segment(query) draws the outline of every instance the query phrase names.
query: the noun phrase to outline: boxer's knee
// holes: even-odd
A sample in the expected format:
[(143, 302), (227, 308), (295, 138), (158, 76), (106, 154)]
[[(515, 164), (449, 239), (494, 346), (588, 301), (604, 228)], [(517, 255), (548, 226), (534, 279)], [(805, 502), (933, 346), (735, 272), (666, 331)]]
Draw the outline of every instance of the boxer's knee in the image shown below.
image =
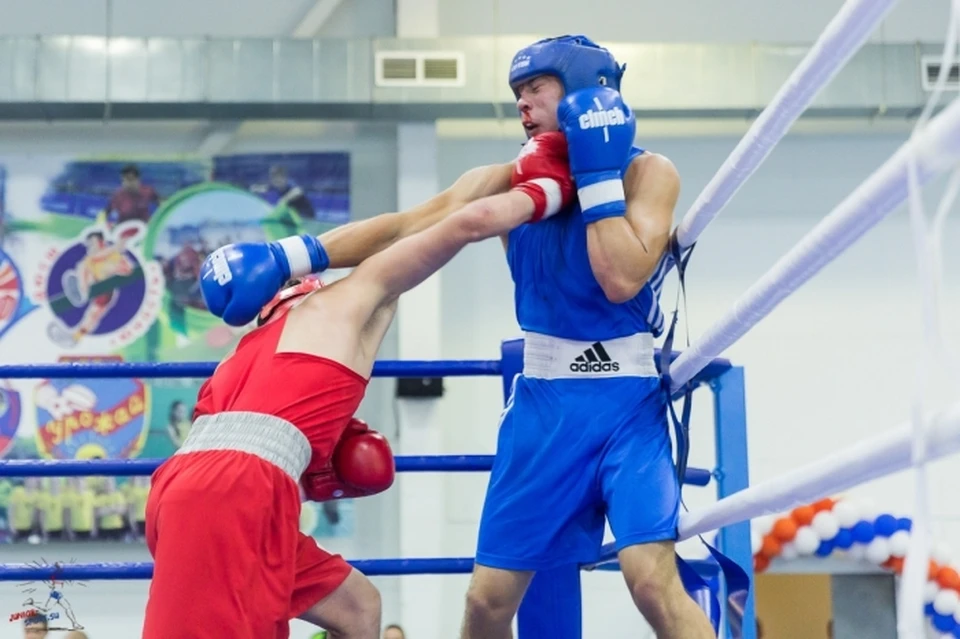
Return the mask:
[(356, 598), (354, 611), (357, 627), (360, 632), (359, 636), (365, 636), (369, 633), (373, 637), (378, 635), (381, 621), (382, 603), (380, 592), (371, 582), (365, 579), (365, 585), (362, 589), (362, 594)]
[(381, 619), (381, 596), (376, 587), (362, 574), (354, 569), (340, 587), (328, 596), (322, 599), (300, 616), (301, 619), (319, 626), (329, 631), (332, 639), (374, 639), (378, 638)]
[[(676, 567), (674, 543), (666, 541), (630, 546), (620, 551), (619, 556), (622, 572), (636, 606), (646, 619), (655, 629), (672, 627), (676, 624), (677, 618), (683, 616), (684, 609), (688, 603), (692, 603), (684, 588)], [(665, 631), (663, 636), (674, 636)]]
[(481, 566), (476, 566), (466, 597), (466, 610), (467, 624), (488, 625), (497, 625), (510, 624), (516, 614), (525, 592), (533, 576), (532, 572), (509, 571)]

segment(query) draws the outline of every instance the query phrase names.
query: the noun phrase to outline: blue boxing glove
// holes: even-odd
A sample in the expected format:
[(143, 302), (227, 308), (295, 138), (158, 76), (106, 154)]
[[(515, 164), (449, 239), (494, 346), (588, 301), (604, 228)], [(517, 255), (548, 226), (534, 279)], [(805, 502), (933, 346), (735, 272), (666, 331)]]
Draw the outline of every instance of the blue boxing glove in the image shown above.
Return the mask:
[(635, 137), (636, 125), (633, 114), (618, 91), (607, 87), (595, 87), (574, 92), (564, 97), (557, 110), (560, 127), (567, 139), (570, 169), (576, 183), (579, 201), (586, 224), (605, 218), (625, 215), (626, 205), (621, 170), (629, 155)]
[(232, 326), (244, 326), (256, 318), (263, 307), (270, 301), (289, 279), (321, 272), (329, 266), (329, 259), (318, 239), (310, 235), (288, 237), (277, 242), (231, 244), (216, 250), (206, 258), (201, 268), (200, 281), (202, 294), (209, 311)]

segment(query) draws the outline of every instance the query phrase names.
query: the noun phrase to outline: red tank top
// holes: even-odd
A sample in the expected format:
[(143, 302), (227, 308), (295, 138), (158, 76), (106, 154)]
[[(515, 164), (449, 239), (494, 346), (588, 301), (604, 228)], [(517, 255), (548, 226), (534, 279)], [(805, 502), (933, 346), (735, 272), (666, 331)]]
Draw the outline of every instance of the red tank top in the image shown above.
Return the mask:
[(275, 353), (286, 320), (285, 316), (249, 333), (241, 339), (234, 353), (220, 364), (212, 377), (205, 382), (199, 391), (194, 417), (229, 411), (242, 411), (273, 415), (292, 423), (306, 435), (314, 452), (307, 473), (328, 461), (349, 419), (353, 417), (364, 395), (368, 380), (340, 363), (313, 355), (301, 353)]

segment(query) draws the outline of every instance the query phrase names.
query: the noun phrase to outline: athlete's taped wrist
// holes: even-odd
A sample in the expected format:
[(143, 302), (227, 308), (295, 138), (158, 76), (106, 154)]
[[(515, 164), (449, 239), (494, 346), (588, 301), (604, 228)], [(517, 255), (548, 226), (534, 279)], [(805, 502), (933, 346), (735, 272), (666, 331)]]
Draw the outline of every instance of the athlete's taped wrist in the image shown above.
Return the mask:
[(329, 265), (329, 258), (323, 246), (317, 238), (308, 234), (288, 237), (274, 243), (280, 250), (274, 252), (282, 259), (278, 260), (284, 270), (285, 279), (296, 278), (324, 271)]
[(523, 192), (533, 200), (534, 206), (534, 212), (530, 219), (532, 223), (556, 214), (563, 207), (563, 195), (561, 187), (557, 180), (545, 177), (530, 180), (516, 185), (512, 190)]
[(622, 179), (619, 172), (612, 171), (586, 175), (577, 177), (578, 191), (578, 198), (584, 219), (587, 224), (611, 217), (620, 217), (626, 215), (626, 202)]

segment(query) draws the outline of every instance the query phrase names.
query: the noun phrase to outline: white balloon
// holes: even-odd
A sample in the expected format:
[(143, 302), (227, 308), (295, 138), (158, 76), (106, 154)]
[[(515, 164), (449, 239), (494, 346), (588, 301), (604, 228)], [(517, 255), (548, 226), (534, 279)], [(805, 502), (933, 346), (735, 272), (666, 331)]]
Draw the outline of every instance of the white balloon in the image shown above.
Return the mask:
[(901, 558), (905, 557), (908, 550), (910, 539), (909, 532), (904, 530), (897, 530), (889, 539), (889, 547), (891, 556)]
[(811, 526), (822, 540), (832, 540), (837, 536), (840, 527), (836, 515), (828, 511), (823, 511), (816, 514), (811, 522)]
[(859, 512), (859, 519), (873, 523), (875, 522), (880, 513), (874, 501), (869, 499), (859, 499), (856, 504)]
[[(954, 618), (957, 623), (960, 624), (960, 607), (959, 605), (957, 609), (954, 613)], [(924, 602), (927, 603), (931, 603), (929, 602)]]
[(865, 557), (870, 563), (881, 564), (887, 561), (890, 557), (890, 553), (888, 539), (881, 537), (876, 537), (866, 546)]
[(796, 559), (799, 555), (799, 553), (794, 542), (789, 542), (782, 545), (781, 550), (780, 557), (784, 560), (791, 560)]
[(752, 554), (755, 555), (761, 550), (762, 546), (762, 537), (755, 531), (751, 531), (751, 542)]
[(837, 519), (839, 526), (843, 528), (852, 528), (860, 519), (860, 509), (852, 502), (845, 500), (837, 503), (832, 510)]
[(770, 533), (775, 522), (775, 517), (770, 515), (762, 516), (752, 520), (752, 528), (756, 533), (762, 537)]
[(927, 581), (924, 587), (924, 603), (927, 604), (932, 603), (939, 592), (940, 591), (939, 584), (933, 581)]
[(816, 551), (820, 544), (820, 539), (816, 532), (809, 526), (801, 526), (797, 531), (796, 535), (792, 543), (800, 556), (807, 556), (811, 555)]
[(955, 590), (949, 589), (942, 589), (937, 594), (933, 602), (933, 608), (938, 614), (945, 615), (953, 615), (957, 610), (958, 604), (960, 604), (960, 596)]
[(940, 565), (948, 565), (952, 564), (953, 558), (953, 552), (949, 545), (942, 541), (934, 544), (931, 550), (931, 558)]
[(853, 544), (848, 551), (849, 556), (855, 561), (862, 561), (865, 557), (866, 550), (864, 545), (860, 544)]

